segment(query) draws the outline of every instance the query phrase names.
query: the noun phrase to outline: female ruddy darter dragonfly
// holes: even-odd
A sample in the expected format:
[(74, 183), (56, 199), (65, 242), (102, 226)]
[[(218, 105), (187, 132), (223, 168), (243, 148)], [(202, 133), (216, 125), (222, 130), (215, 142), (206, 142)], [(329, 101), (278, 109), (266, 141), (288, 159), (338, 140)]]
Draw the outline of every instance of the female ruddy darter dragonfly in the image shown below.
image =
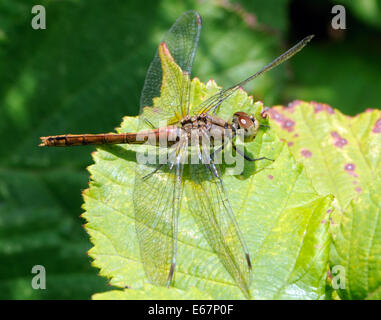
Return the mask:
[[(140, 122), (153, 128), (135, 133), (75, 134), (41, 137), (41, 146), (73, 146), (95, 144), (145, 144), (147, 135), (155, 137), (153, 144), (162, 150), (158, 141), (163, 138), (168, 140), (168, 161), (164, 164), (151, 165), (137, 162), (133, 198), (137, 236), (140, 248), (140, 253), (146, 275), (151, 283), (168, 287), (173, 279), (176, 263), (179, 211), (184, 185), (183, 173), (185, 152), (194, 134), (213, 143), (212, 132), (220, 131), (223, 139), (229, 139), (233, 146), (233, 140), (238, 130), (243, 130), (245, 142), (254, 139), (260, 126), (259, 121), (252, 116), (243, 112), (235, 112), (230, 123), (216, 116), (216, 112), (221, 104), (242, 86), (288, 59), (303, 48), (314, 36), (308, 36), (259, 71), (243, 81), (210, 97), (197, 106), (191, 106), (191, 89), (190, 74), (201, 31), (201, 18), (196, 11), (188, 11), (179, 17), (163, 39), (147, 73), (140, 101)], [(190, 178), (192, 182), (192, 189), (187, 196), (194, 219), (213, 251), (246, 297), (250, 297), (249, 288), (252, 265), (249, 251), (231, 208), (222, 179), (220, 167), (214, 160), (212, 150), (203, 150), (201, 142), (199, 146), (203, 152), (198, 152), (199, 164), (189, 164)], [(183, 77), (179, 80), (171, 67), (162, 65), (161, 55), (169, 55), (181, 69)], [(171, 88), (172, 95), (160, 96), (163, 82)], [(238, 153), (250, 162), (267, 158), (251, 159), (242, 151)], [(159, 128), (158, 122), (164, 120), (170, 125)], [(155, 107), (152, 100), (159, 97), (161, 105)]]

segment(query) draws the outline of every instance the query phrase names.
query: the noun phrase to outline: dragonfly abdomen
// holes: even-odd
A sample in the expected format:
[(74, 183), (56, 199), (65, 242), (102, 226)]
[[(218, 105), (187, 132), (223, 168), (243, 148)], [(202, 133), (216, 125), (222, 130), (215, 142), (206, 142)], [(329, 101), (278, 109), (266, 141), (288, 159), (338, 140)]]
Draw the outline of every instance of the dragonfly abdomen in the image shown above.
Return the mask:
[(41, 137), (41, 144), (38, 146), (49, 146), (47, 147), (56, 146), (72, 146), (93, 145), (112, 144), (135, 143), (144, 143), (144, 141), (136, 141), (136, 133), (128, 133), (116, 134), (108, 133), (106, 134), (81, 134), (75, 135), (69, 134), (53, 136)]
[(139, 133), (123, 133), (117, 134), (113, 133), (97, 134), (70, 134), (42, 137), (41, 138), (41, 142), (39, 146), (56, 147), (91, 145), (116, 144), (142, 144), (147, 143), (157, 145), (162, 141), (167, 141), (169, 145), (178, 142), (180, 135), (180, 128), (169, 126), (163, 128), (138, 132)]

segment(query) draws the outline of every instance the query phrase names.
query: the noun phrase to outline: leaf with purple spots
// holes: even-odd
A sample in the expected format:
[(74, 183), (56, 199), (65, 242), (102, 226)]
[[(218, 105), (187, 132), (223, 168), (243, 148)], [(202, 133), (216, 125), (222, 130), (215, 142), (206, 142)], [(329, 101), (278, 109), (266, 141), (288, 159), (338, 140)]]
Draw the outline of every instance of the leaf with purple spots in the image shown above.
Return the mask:
[[(271, 124), (276, 130), (279, 137), (287, 142), (293, 155), (304, 163), (308, 174), (318, 192), (322, 194), (332, 194), (337, 198), (337, 207), (343, 210), (349, 205), (350, 201), (375, 180), (376, 173), (381, 171), (381, 111), (373, 109), (353, 117), (344, 116), (340, 111), (325, 104), (315, 102), (307, 103), (299, 100), (289, 104), (287, 108), (279, 106), (271, 108), (268, 113), (271, 119)], [(288, 108), (292, 108), (292, 112), (288, 112)], [(353, 187), (354, 182), (358, 187)]]
[[(381, 168), (381, 110), (370, 109), (354, 117), (345, 116), (340, 111), (333, 109), (327, 105), (314, 102), (308, 103), (299, 101), (292, 104), (293, 112), (286, 112), (284, 107), (273, 107), (269, 113), (271, 117), (270, 123), (282, 140), (293, 143), (289, 149), (296, 159), (302, 162), (317, 191), (322, 194), (333, 194), (336, 198), (335, 205), (338, 209), (329, 218), (330, 230), (334, 243), (331, 247), (331, 268), (342, 265), (343, 288), (338, 289), (339, 296), (344, 299), (381, 299), (381, 180), (380, 176)], [(294, 123), (293, 132), (284, 129), (285, 118), (290, 118)], [(330, 280), (332, 287), (337, 280), (338, 274), (332, 269)], [(321, 223), (325, 224), (327, 220), (323, 219)]]

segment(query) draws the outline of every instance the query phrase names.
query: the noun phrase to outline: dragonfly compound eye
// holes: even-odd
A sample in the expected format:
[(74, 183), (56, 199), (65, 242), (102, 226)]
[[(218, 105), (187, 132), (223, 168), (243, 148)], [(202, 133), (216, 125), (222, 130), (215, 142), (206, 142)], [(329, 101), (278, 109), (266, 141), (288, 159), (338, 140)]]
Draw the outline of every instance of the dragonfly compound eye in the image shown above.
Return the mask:
[(252, 141), (255, 137), (257, 133), (258, 129), (258, 122), (254, 118), (243, 112), (236, 112), (233, 117), (233, 124), (235, 125), (236, 129), (240, 129), (243, 130), (244, 138), (245, 142)]

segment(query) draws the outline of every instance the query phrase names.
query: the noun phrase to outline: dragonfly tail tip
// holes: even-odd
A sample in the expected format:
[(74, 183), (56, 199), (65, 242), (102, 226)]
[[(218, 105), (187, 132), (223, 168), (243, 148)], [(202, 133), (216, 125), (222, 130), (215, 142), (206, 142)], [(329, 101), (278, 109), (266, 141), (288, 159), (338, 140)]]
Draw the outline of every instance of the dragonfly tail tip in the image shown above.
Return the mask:
[(46, 139), (47, 141), (47, 137), (40, 137), (41, 141), (41, 143), (37, 146), (42, 147), (47, 146)]
[(308, 42), (313, 39), (315, 35), (313, 34), (310, 35), (305, 38), (306, 42)]

